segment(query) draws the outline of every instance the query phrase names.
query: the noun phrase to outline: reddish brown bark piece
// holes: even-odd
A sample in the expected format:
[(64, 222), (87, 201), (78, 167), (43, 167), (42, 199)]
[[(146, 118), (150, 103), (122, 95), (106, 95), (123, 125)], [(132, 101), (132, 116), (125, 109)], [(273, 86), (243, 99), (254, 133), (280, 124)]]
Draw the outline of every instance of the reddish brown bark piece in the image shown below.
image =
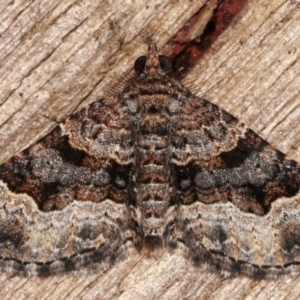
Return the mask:
[(85, 267), (96, 269), (104, 263), (112, 264), (131, 247), (139, 249), (176, 248), (193, 258), (197, 264), (208, 265), (212, 269), (233, 274), (245, 273), (253, 276), (270, 277), (288, 273), (298, 273), (300, 260), (299, 243), (300, 166), (295, 161), (286, 159), (284, 154), (274, 148), (234, 117), (215, 105), (190, 93), (182, 84), (171, 77), (171, 62), (166, 56), (159, 55), (155, 45), (150, 44), (148, 54), (137, 59), (135, 63), (136, 76), (125, 87), (122, 93), (102, 99), (74, 114), (38, 142), (0, 166), (0, 270), (29, 275), (48, 275), (64, 271), (69, 272)]
[(247, 0), (223, 0), (219, 1), (210, 1), (206, 4), (214, 8), (212, 16), (206, 25), (203, 31), (195, 35), (195, 32), (190, 40), (186, 38), (190, 36), (190, 32), (194, 32), (199, 25), (198, 22), (201, 22), (203, 10), (205, 10), (205, 6), (190, 19), (176, 35), (168, 42), (164, 48), (163, 53), (171, 57), (173, 61), (174, 69), (177, 71), (174, 75), (178, 78), (183, 78), (186, 74), (200, 59), (205, 52), (212, 44), (216, 40), (218, 36), (226, 30), (235, 16), (239, 13), (246, 4)]

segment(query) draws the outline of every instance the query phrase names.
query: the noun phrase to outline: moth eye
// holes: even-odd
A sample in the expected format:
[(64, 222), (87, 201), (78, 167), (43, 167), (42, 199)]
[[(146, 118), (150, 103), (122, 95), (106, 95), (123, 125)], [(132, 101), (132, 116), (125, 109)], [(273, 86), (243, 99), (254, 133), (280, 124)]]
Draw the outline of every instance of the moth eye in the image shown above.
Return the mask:
[(167, 56), (161, 55), (159, 57), (159, 61), (161, 69), (166, 73), (168, 73), (172, 72), (173, 68), (172, 62), (171, 61)]
[(142, 56), (138, 58), (137, 58), (134, 64), (134, 68), (136, 72), (140, 74), (141, 73), (144, 71), (146, 62), (146, 56)]

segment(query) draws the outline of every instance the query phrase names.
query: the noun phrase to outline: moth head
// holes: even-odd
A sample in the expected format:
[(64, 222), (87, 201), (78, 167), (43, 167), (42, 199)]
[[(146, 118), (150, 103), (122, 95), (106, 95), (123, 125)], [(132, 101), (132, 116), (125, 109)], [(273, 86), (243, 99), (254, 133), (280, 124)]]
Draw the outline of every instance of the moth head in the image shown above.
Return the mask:
[(149, 46), (147, 55), (137, 58), (134, 64), (134, 68), (137, 74), (141, 74), (144, 73), (148, 75), (161, 75), (171, 73), (173, 70), (173, 66), (171, 61), (168, 57), (163, 55), (159, 55), (155, 44), (150, 44)]

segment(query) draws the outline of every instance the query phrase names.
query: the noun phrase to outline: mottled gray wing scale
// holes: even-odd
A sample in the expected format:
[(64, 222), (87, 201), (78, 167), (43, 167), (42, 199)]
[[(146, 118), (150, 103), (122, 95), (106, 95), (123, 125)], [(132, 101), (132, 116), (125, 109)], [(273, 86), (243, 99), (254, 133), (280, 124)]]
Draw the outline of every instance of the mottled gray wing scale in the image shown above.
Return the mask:
[(0, 177), (1, 181), (0, 192), (0, 255), (1, 259), (0, 268), (6, 271), (28, 274), (45, 275), (63, 271), (71, 271), (94, 263), (114, 260), (119, 252), (132, 240), (133, 231), (130, 222), (128, 187), (132, 149), (129, 127), (126, 117), (126, 110), (120, 105), (117, 97), (110, 97), (98, 101), (73, 115), (38, 142), (0, 166)]
[[(197, 262), (205, 263), (229, 272), (240, 272), (258, 276), (275, 275), (294, 272), (300, 262), (299, 240), (300, 224), (298, 213), (300, 201), (299, 189), (300, 185), (300, 167), (295, 161), (286, 159), (284, 154), (274, 148), (228, 113), (203, 99), (191, 97), (184, 103), (180, 114), (181, 118), (175, 142), (175, 147), (173, 155), (174, 169), (173, 177), (177, 187), (177, 202), (180, 206), (180, 213), (182, 220), (183, 233), (181, 238), (184, 244), (190, 249), (190, 253)], [(292, 229), (290, 233), (288, 228)]]

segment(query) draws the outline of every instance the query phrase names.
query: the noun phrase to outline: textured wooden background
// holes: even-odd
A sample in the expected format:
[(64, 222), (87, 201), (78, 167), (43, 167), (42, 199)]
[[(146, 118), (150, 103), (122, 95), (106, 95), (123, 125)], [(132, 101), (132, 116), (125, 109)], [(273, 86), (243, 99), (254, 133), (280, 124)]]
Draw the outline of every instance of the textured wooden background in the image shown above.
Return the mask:
[[(214, 1), (152, 1), (138, 0), (134, 1), (56, 0), (18, 0), (9, 2), (1, 0), (0, 8), (0, 163), (48, 133), (55, 125), (54, 119), (61, 120), (76, 110), (98, 99), (113, 83), (118, 82), (133, 65), (135, 58), (145, 53), (149, 39), (154, 40), (161, 48), (200, 8), (209, 10)], [(300, 128), (299, 124), (300, 110), (300, 0), (249, 0), (245, 7), (184, 80), (192, 90), (235, 115), (264, 138), (294, 159), (300, 162)], [(45, 279), (35, 278), (23, 278), (0, 273), (0, 299), (201, 299), (300, 299), (300, 278), (281, 278), (275, 281), (255, 280), (245, 277), (227, 278), (196, 268), (180, 255), (165, 252), (150, 255), (136, 253), (104, 272), (94, 275), (61, 275)]]

